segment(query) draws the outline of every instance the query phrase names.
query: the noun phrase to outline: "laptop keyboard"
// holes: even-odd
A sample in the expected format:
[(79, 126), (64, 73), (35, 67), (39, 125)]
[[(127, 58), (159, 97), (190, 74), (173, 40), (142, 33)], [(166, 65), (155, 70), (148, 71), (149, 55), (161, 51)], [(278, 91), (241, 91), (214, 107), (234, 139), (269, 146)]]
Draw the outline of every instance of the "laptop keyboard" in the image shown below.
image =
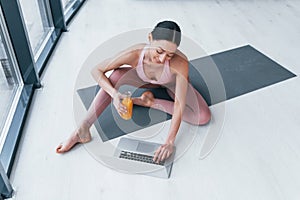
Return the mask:
[(146, 155), (144, 154), (140, 154), (132, 152), (125, 151), (121, 151), (120, 156), (119, 154), (119, 158), (121, 158), (131, 160), (143, 162), (152, 164), (161, 165), (163, 166), (164, 165), (164, 161), (157, 163), (153, 161), (153, 156)]

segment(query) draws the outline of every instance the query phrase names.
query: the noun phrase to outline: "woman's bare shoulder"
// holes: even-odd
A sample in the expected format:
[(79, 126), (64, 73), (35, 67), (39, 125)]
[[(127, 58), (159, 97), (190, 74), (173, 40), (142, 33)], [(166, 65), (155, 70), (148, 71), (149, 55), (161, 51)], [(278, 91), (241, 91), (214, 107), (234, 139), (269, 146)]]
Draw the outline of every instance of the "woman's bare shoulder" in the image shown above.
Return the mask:
[(136, 44), (131, 46), (124, 50), (124, 52), (131, 54), (139, 55), (143, 49), (146, 45), (145, 43), (138, 43), (140, 44)]
[(136, 44), (129, 47), (119, 52), (118, 54), (111, 58), (111, 60), (120, 61), (116, 63), (120, 64), (118, 65), (122, 64), (135, 65), (135, 62), (136, 64), (138, 60), (141, 52), (145, 46), (147, 44), (141, 43), (140, 44)]
[(177, 56), (184, 60), (188, 61), (188, 59), (186, 55), (182, 52), (179, 50), (177, 50), (176, 53)]
[(173, 58), (171, 59), (170, 64), (171, 69), (173, 69), (174, 73), (176, 73), (180, 72), (181, 74), (184, 73), (188, 72), (188, 60), (187, 56), (183, 53), (181, 51), (177, 50), (177, 51)]
[(145, 43), (137, 43), (139, 44), (135, 44), (129, 47), (128, 50), (129, 50), (136, 51), (134, 50), (138, 51), (142, 51), (143, 49), (147, 44)]
[(135, 67), (137, 64), (139, 59), (140, 53), (146, 44), (135, 44), (137, 45), (133, 45), (123, 50), (111, 57), (104, 60), (97, 65), (96, 64), (95, 69), (105, 72), (118, 68), (121, 66), (125, 65), (129, 65), (133, 67)]
[(140, 54), (145, 46), (147, 44), (141, 43), (137, 44), (136, 44), (129, 47), (121, 52), (122, 55), (126, 55), (126, 57), (134, 58), (134, 60), (138, 59), (140, 55)]
[(127, 51), (130, 57), (133, 58), (131, 64), (132, 67), (135, 67), (137, 65), (140, 55), (142, 51), (146, 45), (145, 43), (138, 43), (140, 44), (136, 44), (128, 48)]

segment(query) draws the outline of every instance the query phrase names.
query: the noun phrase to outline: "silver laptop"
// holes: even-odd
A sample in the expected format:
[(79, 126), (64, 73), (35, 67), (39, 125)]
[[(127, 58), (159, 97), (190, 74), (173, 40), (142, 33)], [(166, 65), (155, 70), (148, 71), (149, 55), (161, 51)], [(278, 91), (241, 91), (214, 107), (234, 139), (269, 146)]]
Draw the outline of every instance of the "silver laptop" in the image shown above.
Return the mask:
[(171, 173), (175, 153), (175, 149), (174, 147), (174, 151), (170, 157), (164, 161), (159, 163), (153, 162), (154, 153), (161, 145), (161, 144), (127, 138), (121, 138), (113, 155), (121, 160), (124, 159), (127, 161), (134, 162), (135, 165), (138, 161), (139, 162), (144, 165), (147, 164), (150, 168), (151, 164), (155, 170), (151, 170), (144, 173), (142, 174), (163, 178), (169, 178)]

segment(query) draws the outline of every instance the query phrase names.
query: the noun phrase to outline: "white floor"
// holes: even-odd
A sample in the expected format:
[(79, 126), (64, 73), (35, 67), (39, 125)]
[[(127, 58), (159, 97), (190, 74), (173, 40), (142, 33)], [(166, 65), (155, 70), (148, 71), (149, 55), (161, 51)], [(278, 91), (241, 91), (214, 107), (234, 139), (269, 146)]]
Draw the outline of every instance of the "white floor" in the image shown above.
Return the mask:
[[(293, 0), (221, 1), (168, 1), (126, 0), (120, 1), (100, 0), (88, 0), (72, 22), (67, 33), (63, 34), (42, 78), (44, 88), (37, 91), (35, 95), (12, 174), (11, 181), (16, 191), (14, 199), (23, 200), (44, 200), (103, 199), (107, 200), (120, 199), (136, 200), (143, 199), (219, 199), (223, 200), (242, 199), (296, 200), (300, 198), (300, 137), (299, 133), (300, 123), (300, 92), (300, 63), (299, 59), (300, 45), (300, 1)], [(150, 28), (162, 19), (172, 19), (180, 23), (184, 35), (197, 43), (209, 54), (248, 44), (253, 46), (297, 75), (297, 77), (253, 92), (211, 107), (214, 119), (209, 126), (201, 127), (197, 130), (196, 138), (188, 150), (175, 161), (170, 180), (166, 180), (140, 175), (135, 175), (118, 172), (101, 164), (82, 145), (65, 155), (56, 155), (55, 150), (56, 145), (70, 134), (75, 127), (73, 112), (73, 94), (77, 76), (85, 60), (100, 44), (121, 33), (142, 28)], [(215, 128), (221, 136), (213, 151), (204, 159), (200, 159), (201, 144), (205, 141), (205, 135)], [(181, 145), (179, 138), (176, 144)]]

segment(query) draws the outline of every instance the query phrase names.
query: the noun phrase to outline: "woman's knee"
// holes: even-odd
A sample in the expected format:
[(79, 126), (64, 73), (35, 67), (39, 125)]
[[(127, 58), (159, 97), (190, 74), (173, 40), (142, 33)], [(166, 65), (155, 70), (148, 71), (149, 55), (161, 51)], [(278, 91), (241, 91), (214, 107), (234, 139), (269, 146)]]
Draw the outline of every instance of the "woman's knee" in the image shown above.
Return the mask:
[(194, 125), (200, 126), (198, 125), (204, 125), (208, 123), (211, 119), (211, 113), (209, 109), (204, 109), (197, 112), (186, 112), (184, 116), (184, 121), (185, 121)]
[(209, 123), (209, 122), (211, 119), (211, 113), (209, 109), (207, 109), (209, 108), (205, 109), (201, 111), (200, 110), (200, 114), (199, 125), (204, 125), (208, 123)]
[(120, 69), (115, 69), (109, 77), (109, 79), (113, 86), (117, 85), (117, 84), (121, 79), (121, 77), (130, 69), (122, 68), (118, 68)]

